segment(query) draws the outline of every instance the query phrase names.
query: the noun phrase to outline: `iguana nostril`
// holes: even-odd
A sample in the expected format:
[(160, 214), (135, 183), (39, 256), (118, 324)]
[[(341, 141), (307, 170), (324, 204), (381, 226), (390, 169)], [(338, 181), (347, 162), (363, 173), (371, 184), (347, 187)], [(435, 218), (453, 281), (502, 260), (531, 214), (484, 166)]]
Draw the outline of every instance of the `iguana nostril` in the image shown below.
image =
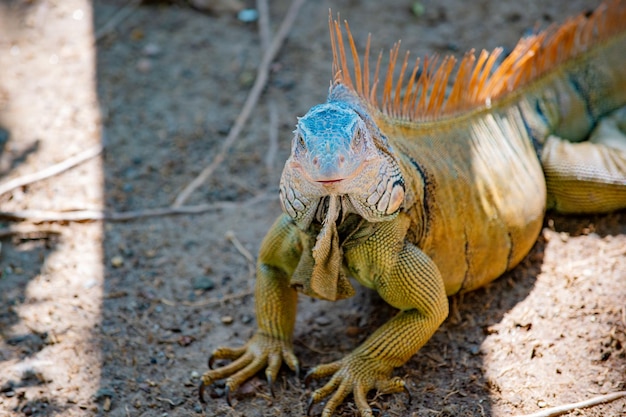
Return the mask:
[(313, 165), (319, 167), (319, 160), (316, 156), (312, 161)]
[(339, 155), (338, 160), (338, 166), (340, 167), (344, 164), (345, 160), (345, 156), (343, 155)]

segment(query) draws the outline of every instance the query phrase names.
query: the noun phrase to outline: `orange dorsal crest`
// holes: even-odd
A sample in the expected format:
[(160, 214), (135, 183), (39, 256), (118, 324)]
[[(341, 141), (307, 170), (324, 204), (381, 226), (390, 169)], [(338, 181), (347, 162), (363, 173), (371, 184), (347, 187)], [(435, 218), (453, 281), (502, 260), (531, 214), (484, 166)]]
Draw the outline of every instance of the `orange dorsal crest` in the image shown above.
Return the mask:
[[(346, 20), (344, 24), (352, 67), (348, 63), (344, 33), (340, 23), (329, 15), (329, 24), (333, 58), (333, 85), (342, 84), (357, 93), (366, 103), (390, 117), (412, 121), (431, 120), (436, 116), (450, 115), (484, 106), (513, 90), (528, 84), (565, 61), (587, 51), (591, 47), (626, 29), (626, 0), (608, 0), (595, 9), (592, 14), (584, 13), (569, 19), (559, 26), (554, 25), (541, 32), (521, 39), (510, 54), (499, 62), (503, 51), (501, 47), (489, 52), (482, 50), (477, 57), (474, 50), (468, 52), (459, 60), (453, 56), (446, 56), (441, 60), (436, 57), (417, 58), (409, 71), (409, 53), (400, 54), (400, 41), (389, 50), (389, 61), (382, 84), (382, 93), (378, 92), (382, 52), (378, 56), (372, 78), (369, 64), (371, 35), (367, 40), (362, 60)], [(398, 64), (401, 70), (396, 74)], [(450, 79), (454, 80), (448, 89)]]

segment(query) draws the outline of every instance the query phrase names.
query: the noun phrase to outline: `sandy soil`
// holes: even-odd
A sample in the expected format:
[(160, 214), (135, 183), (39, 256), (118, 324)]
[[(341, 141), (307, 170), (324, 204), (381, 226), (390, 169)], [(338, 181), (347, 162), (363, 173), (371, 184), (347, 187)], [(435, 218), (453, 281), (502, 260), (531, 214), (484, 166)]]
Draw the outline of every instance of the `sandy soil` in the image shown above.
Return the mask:
[[(218, 345), (244, 343), (255, 329), (252, 295), (253, 275), (245, 250), (255, 255), (264, 234), (280, 211), (276, 187), (296, 117), (325, 98), (330, 76), (330, 52), (326, 25), (329, 6), (349, 20), (358, 43), (373, 33), (373, 50), (389, 47), (398, 38), (413, 54), (460, 53), (471, 48), (509, 47), (534, 25), (544, 26), (596, 5), (596, 1), (544, 2), (424, 0), (422, 16), (411, 13), (411, 1), (365, 1), (339, 0), (306, 3), (272, 68), (269, 84), (240, 138), (214, 175), (192, 195), (189, 204), (232, 202), (232, 207), (195, 215), (163, 216), (127, 221), (48, 222), (0, 220), (0, 416), (302, 416), (310, 389), (288, 371), (281, 372), (273, 399), (261, 377), (251, 380), (235, 398), (235, 409), (228, 407), (220, 385), (211, 390), (212, 399), (204, 407), (198, 403), (196, 389), (209, 352)], [(261, 51), (257, 25), (239, 21), (232, 11), (202, 13), (179, 2), (152, 2), (133, 9), (123, 21), (114, 17), (126, 0), (10, 0), (0, 3), (0, 183), (31, 173), (105, 142), (105, 153), (64, 173), (0, 195), (1, 211), (41, 210), (68, 211), (105, 209), (118, 212), (167, 206), (217, 153), (253, 82)], [(369, 397), (382, 416), (511, 416), (626, 389), (626, 212), (608, 215), (564, 217), (548, 214), (539, 242), (520, 266), (484, 289), (451, 299), (453, 313), (425, 348), (396, 373), (406, 379), (414, 400), (410, 406), (403, 395)], [(394, 313), (372, 293), (361, 288), (355, 297), (335, 304), (302, 299), (296, 334), (296, 352), (305, 368), (342, 357)], [(575, 413), (571, 416), (626, 416), (626, 398)], [(274, 32), (288, 7), (288, 0), (271, 1), (271, 25)], [(342, 416), (357, 415), (351, 400), (337, 411)], [(278, 134), (278, 151), (269, 151), (273, 132)], [(252, 204), (246, 202), (256, 196), (265, 197)]]

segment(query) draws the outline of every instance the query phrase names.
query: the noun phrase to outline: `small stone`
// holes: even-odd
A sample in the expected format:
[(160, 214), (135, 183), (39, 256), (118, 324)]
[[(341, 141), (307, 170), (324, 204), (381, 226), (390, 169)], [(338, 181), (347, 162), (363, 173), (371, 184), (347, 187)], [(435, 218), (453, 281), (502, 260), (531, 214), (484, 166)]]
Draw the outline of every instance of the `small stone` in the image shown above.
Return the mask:
[(195, 341), (195, 338), (193, 336), (185, 335), (181, 335), (178, 340), (178, 344), (182, 347), (184, 347), (188, 346)]
[(257, 10), (255, 9), (243, 9), (238, 13), (237, 18), (242, 22), (246, 23), (250, 23), (254, 22), (258, 19), (259, 15)]
[(248, 314), (245, 314), (241, 316), (241, 319), (240, 319), (243, 324), (249, 324), (251, 321), (252, 323), (253, 318), (252, 316)]
[(412, 13), (418, 18), (424, 15), (426, 11), (424, 4), (418, 1), (414, 1), (412, 5), (411, 8)]
[(111, 398), (109, 397), (105, 397), (102, 409), (106, 412), (110, 411), (111, 407)]
[(13, 391), (15, 386), (15, 382), (12, 380), (10, 380), (6, 382), (1, 386), (0, 387), (0, 392), (4, 393)]
[(208, 291), (214, 289), (215, 285), (214, 281), (208, 277), (204, 276), (200, 276), (193, 279), (192, 286), (194, 290), (199, 290)]
[(122, 256), (116, 255), (117, 256), (113, 256), (110, 261), (112, 266), (115, 268), (118, 268), (124, 265), (124, 260)]
[(346, 328), (346, 335), (349, 337), (354, 337), (358, 336), (360, 332), (360, 328), (356, 326), (350, 326)]
[(8, 131), (4, 129), (0, 128), (0, 147), (1, 147), (7, 142), (8, 142), (10, 135)]
[(545, 408), (547, 405), (546, 401), (542, 400), (538, 400), (537, 402), (537, 406), (541, 408)]
[(232, 324), (234, 320), (232, 316), (225, 315), (227, 316), (222, 316), (221, 319), (222, 323), (228, 325)]
[(143, 49), (143, 54), (146, 56), (150, 57), (154, 57), (160, 55), (162, 51), (159, 45), (158, 45), (154, 43), (148, 43)]
[(195, 380), (199, 378), (200, 376), (200, 374), (196, 371), (192, 371), (190, 375), (190, 379)]
[(324, 316), (320, 316), (316, 318), (315, 319), (314, 321), (317, 325), (322, 326), (326, 326), (330, 324), (331, 322), (331, 321), (328, 317)]
[(474, 344), (470, 344), (468, 347), (471, 354), (474, 355), (478, 355), (480, 352), (480, 345)]
[(145, 73), (149, 72), (152, 68), (152, 63), (149, 59), (141, 58), (137, 63), (136, 67), (139, 72)]
[(104, 387), (106, 388), (101, 388), (96, 392), (94, 396), (96, 400), (97, 401), (98, 401), (104, 398), (113, 398), (115, 393), (112, 389), (108, 388)]

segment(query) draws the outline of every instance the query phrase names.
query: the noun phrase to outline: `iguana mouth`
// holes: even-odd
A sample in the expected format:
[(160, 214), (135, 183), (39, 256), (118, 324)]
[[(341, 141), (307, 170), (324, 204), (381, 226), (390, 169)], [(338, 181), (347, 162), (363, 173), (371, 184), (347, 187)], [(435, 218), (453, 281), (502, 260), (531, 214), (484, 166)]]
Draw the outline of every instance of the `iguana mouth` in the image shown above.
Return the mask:
[(341, 179), (327, 180), (323, 180), (315, 181), (318, 183), (325, 185), (329, 185), (338, 183), (344, 180), (344, 178), (339, 178)]

